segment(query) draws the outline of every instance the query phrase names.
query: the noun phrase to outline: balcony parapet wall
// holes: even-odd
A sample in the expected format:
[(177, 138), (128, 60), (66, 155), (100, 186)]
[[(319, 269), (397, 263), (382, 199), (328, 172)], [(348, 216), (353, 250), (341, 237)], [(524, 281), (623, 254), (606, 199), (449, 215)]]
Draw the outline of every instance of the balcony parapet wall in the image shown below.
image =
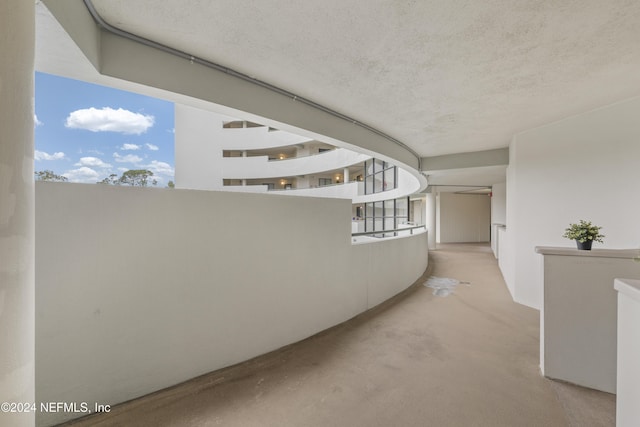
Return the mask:
[(338, 148), (321, 154), (304, 157), (270, 161), (267, 156), (245, 157), (226, 157), (222, 159), (223, 179), (256, 179), (313, 174), (317, 174), (332, 170), (346, 167), (363, 162), (371, 156), (354, 152), (350, 150)]
[[(427, 233), (363, 245), (351, 245), (351, 200), (347, 200), (209, 191), (126, 187), (40, 182), (36, 184), (36, 400), (46, 402), (98, 402), (112, 406), (288, 345), (349, 319), (399, 293), (416, 281), (427, 268)], [(38, 414), (38, 425), (53, 425), (84, 414), (62, 413)]]
[(616, 393), (616, 357), (617, 294), (613, 286), (615, 278), (622, 277), (640, 280), (640, 263), (634, 261), (640, 254), (637, 249), (596, 249), (589, 251), (557, 247), (536, 247), (536, 252), (543, 255), (542, 263), (543, 275), (543, 303), (541, 312), (540, 347), (542, 373), (548, 377), (611, 393)]
[(312, 139), (304, 136), (297, 135), (283, 131), (269, 131), (269, 127), (264, 127), (248, 128), (226, 129), (220, 128), (216, 133), (216, 140), (220, 142), (222, 150), (248, 150), (276, 148), (306, 143), (312, 141)]

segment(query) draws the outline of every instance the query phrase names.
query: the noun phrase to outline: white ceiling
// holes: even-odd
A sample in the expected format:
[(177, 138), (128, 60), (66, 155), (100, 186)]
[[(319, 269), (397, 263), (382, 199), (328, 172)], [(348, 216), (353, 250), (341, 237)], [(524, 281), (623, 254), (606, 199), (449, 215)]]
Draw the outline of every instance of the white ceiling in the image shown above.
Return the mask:
[(162, 0), (93, 0), (98, 11), (108, 23), (144, 37), (240, 71), (310, 99), (370, 125), (404, 142), (423, 157), (506, 147), (514, 133), (640, 94), (640, 0), (486, 0), (482, 1), (454, 0), (331, 0), (296, 2), (288, 0)]

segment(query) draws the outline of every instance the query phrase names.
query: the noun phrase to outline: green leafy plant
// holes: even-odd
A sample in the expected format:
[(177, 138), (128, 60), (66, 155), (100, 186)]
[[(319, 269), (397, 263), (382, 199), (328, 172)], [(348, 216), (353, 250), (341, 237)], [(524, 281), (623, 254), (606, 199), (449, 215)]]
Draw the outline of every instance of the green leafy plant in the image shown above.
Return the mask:
[(589, 221), (580, 220), (579, 224), (570, 224), (563, 235), (563, 237), (583, 243), (589, 240), (597, 242), (603, 243), (602, 239), (606, 236), (600, 233), (600, 229), (603, 227), (595, 226)]

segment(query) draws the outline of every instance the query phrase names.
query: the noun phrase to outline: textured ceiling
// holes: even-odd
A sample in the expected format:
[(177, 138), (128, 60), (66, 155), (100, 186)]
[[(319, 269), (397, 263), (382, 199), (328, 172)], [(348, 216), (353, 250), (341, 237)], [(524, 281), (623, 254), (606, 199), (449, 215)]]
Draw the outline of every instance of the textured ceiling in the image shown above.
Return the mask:
[(128, 31), (218, 63), (304, 96), (377, 128), (406, 143), (423, 156), (490, 149), (507, 146), (514, 133), (640, 94), (640, 1), (538, 0), (433, 1), (421, 0), (333, 0), (294, 2), (287, 0), (162, 0), (94, 0), (96, 8), (106, 21)]

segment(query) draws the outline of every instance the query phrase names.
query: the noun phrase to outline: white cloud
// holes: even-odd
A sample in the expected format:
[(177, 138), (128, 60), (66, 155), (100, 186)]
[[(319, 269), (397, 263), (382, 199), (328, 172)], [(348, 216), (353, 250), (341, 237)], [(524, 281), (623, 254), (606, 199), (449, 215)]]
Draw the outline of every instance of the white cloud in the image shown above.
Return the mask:
[(148, 143), (145, 144), (148, 149), (152, 151), (158, 151), (159, 149), (159, 147), (155, 145)]
[(113, 155), (115, 161), (121, 163), (138, 163), (142, 161), (142, 158), (136, 155), (130, 154), (123, 156), (122, 156), (116, 152)]
[(92, 169), (84, 166), (77, 169), (70, 170), (62, 174), (63, 176), (67, 177), (69, 181), (73, 182), (94, 183), (98, 181), (99, 173)]
[(120, 167), (116, 169), (118, 170), (118, 171), (122, 173), (123, 172), (125, 172), (131, 169), (128, 168)]
[(77, 166), (84, 166), (93, 167), (108, 168), (112, 167), (111, 164), (106, 163), (101, 160), (101, 159), (94, 157), (83, 157), (78, 160), (80, 161), (74, 165)]
[(35, 113), (34, 114), (34, 124), (35, 126), (39, 126), (43, 125), (43, 122), (40, 121)]
[(105, 131), (118, 132), (126, 134), (141, 134), (145, 132), (154, 125), (154, 116), (136, 113), (120, 108), (116, 110), (106, 107), (99, 109), (92, 107), (87, 109), (82, 109), (71, 112), (67, 118), (65, 126), (69, 128), (84, 129), (94, 132), (101, 132)]
[(134, 144), (124, 143), (119, 149), (124, 151), (127, 150), (138, 150), (142, 147), (141, 146)]
[(96, 150), (87, 150), (87, 153), (98, 155), (104, 155), (104, 152), (103, 152)]
[(35, 160), (39, 161), (46, 160), (59, 160), (65, 158), (65, 156), (64, 152), (57, 152), (53, 154), (49, 154), (45, 152), (37, 150), (35, 150), (34, 155)]
[(175, 172), (173, 167), (167, 163), (159, 161), (153, 160), (151, 163), (144, 166), (147, 169), (151, 171), (156, 175), (174, 176)]

